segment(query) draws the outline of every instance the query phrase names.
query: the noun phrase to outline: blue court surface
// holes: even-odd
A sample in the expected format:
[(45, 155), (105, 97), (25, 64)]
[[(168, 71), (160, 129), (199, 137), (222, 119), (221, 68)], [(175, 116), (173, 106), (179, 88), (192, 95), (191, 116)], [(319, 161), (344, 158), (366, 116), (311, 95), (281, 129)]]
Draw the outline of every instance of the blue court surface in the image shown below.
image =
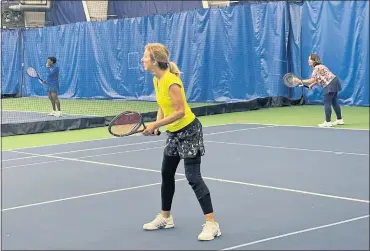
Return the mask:
[(369, 131), (285, 126), (233, 124), (204, 128), (206, 153), (202, 161), (202, 173), (211, 193), (216, 217), (223, 235), (213, 241), (203, 242), (196, 240), (204, 222), (201, 209), (184, 175), (183, 161), (179, 166), (176, 177), (177, 183), (173, 207), (175, 229), (147, 232), (142, 229), (143, 224), (152, 220), (160, 210), (161, 164), (165, 133), (159, 137), (134, 136), (9, 151), (2, 152), (2, 249), (33, 250), (79, 249), (90, 250), (117, 250), (136, 249), (140, 250), (193, 249), (231, 250), (256, 249), (286, 250), (291, 249), (343, 249), (369, 250)]

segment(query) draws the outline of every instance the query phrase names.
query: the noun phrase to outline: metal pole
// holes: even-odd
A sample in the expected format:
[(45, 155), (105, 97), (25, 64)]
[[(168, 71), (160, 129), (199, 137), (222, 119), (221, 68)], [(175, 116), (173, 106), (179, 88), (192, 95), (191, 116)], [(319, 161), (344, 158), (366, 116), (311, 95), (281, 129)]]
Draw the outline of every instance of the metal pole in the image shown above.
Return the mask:
[(24, 28), (22, 28), (18, 31), (20, 32), (19, 37), (20, 35), (20, 40), (21, 58), (21, 71), (20, 78), (21, 76), (20, 83), (19, 87), (20, 86), (18, 94), (18, 97), (22, 97), (23, 95), (24, 76), (24, 47), (25, 49), (24, 42)]

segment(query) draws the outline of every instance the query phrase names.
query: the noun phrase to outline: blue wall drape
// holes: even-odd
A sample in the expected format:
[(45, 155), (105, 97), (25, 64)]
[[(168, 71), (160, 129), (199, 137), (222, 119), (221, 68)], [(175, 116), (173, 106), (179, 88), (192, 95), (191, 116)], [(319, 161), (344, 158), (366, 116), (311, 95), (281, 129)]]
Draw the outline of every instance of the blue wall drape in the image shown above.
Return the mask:
[[(302, 95), (302, 88), (289, 89), (282, 82), (283, 75), (290, 71), (305, 78), (310, 77), (311, 72), (306, 59), (311, 52), (319, 53), (324, 63), (339, 77), (344, 89), (340, 94), (340, 102), (347, 105), (369, 106), (369, 3), (364, 1), (315, 2), (300, 4), (293, 4), (285, 2), (270, 2), (246, 4), (225, 8), (203, 9), (160, 15), (111, 20), (104, 22), (86, 22), (20, 31), (10, 31), (2, 32), (2, 73), (2, 92), (15, 93), (19, 91), (20, 80), (23, 73), (22, 95), (27, 96), (46, 96), (45, 90), (21, 71), (22, 57), (26, 66), (34, 66), (42, 75), (47, 73), (44, 66), (47, 56), (57, 56), (60, 68), (61, 96), (67, 98), (118, 98), (148, 100), (154, 100), (152, 75), (144, 71), (140, 61), (146, 43), (159, 42), (169, 47), (171, 60), (177, 63), (183, 73), (182, 77), (189, 101), (205, 102), (249, 100), (261, 97), (282, 96), (296, 99)], [(311, 91), (304, 89), (303, 93), (308, 103), (322, 103), (322, 89), (316, 88)], [(19, 47), (24, 36), (24, 50)]]
[(21, 37), (21, 30), (9, 30), (11, 31), (1, 32), (1, 79), (1, 90), (2, 94), (18, 94), (20, 90), (21, 85), (22, 71), (22, 60)]
[(112, 0), (108, 2), (108, 14), (117, 16), (119, 18), (124, 18), (137, 17), (157, 15), (180, 12), (184, 11), (193, 10), (200, 8), (203, 8), (201, 0), (189, 0), (167, 1), (162, 0), (158, 1), (112, 1)]
[[(306, 1), (302, 9), (302, 30), (304, 31), (302, 35), (303, 75), (305, 78), (309, 78), (312, 71), (307, 63), (308, 55), (312, 52), (319, 54), (324, 64), (330, 68), (339, 78), (343, 86), (343, 90), (339, 95), (341, 103), (349, 105), (369, 105), (369, 1)], [(311, 103), (322, 103), (322, 89), (316, 88), (312, 91), (306, 93), (306, 99)]]
[(82, 3), (82, 1), (75, 1), (71, 0), (69, 1), (65, 0), (61, 1), (57, 1), (53, 0), (53, 8), (49, 11), (45, 13), (45, 21), (51, 25), (58, 25), (69, 24), (86, 21), (86, 17), (84, 11)]

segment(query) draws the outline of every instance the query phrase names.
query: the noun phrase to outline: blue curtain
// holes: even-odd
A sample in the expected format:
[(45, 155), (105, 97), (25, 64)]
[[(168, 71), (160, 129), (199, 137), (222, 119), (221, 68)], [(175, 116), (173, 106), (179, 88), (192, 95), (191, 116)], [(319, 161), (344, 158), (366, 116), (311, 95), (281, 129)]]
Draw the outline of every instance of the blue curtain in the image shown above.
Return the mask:
[[(298, 88), (294, 90), (287, 88), (282, 82), (283, 75), (290, 71), (305, 78), (310, 77), (311, 71), (307, 63), (308, 53), (315, 52), (321, 56), (323, 61), (341, 80), (343, 87), (340, 97), (341, 103), (348, 105), (369, 106), (369, 3), (363, 1), (339, 2), (306, 2), (302, 5), (283, 2), (265, 2), (257, 4), (244, 4), (227, 8), (203, 9), (143, 17), (110, 20), (106, 22), (89, 22), (20, 31), (10, 31), (2, 32), (2, 93), (18, 93), (23, 78), (22, 92), (24, 96), (47, 96), (45, 91), (38, 81), (29, 78), (22, 70), (22, 59), (26, 67), (34, 66), (44, 78), (46, 74), (45, 63), (48, 56), (56, 56), (60, 67), (61, 96), (67, 98), (121, 98), (137, 100), (154, 100), (152, 75), (144, 71), (140, 59), (147, 43), (158, 42), (165, 44), (170, 49), (170, 57), (180, 68), (188, 99), (195, 102), (204, 102), (249, 100), (262, 97), (280, 96), (299, 98), (302, 94), (302, 90)], [(322, 103), (322, 90), (316, 87), (313, 91), (304, 90), (304, 94), (309, 103)], [(24, 40), (24, 52), (22, 46), (22, 36)]]
[[(168, 46), (171, 56), (171, 60), (177, 63), (183, 73), (183, 81), (190, 101), (225, 101), (248, 100), (260, 97), (277, 96), (289, 96), (288, 89), (281, 82), (282, 76), (287, 70), (287, 59), (289, 27), (287, 7), (285, 2), (279, 2), (223, 9), (200, 9), (193, 11), (137, 18), (83, 23), (37, 30), (25, 31), (25, 39), (27, 46), (25, 50), (25, 62), (38, 67), (42, 73), (47, 56), (55, 55), (59, 62), (61, 74), (61, 91), (63, 97), (90, 98), (117, 98), (153, 100), (153, 86), (151, 74), (144, 71), (140, 62), (145, 44), (152, 42), (159, 42)], [(25, 96), (44, 96), (45, 92), (40, 85), (33, 84), (28, 77), (24, 91)]]
[(22, 60), (21, 37), (22, 35), (20, 30), (10, 30), (5, 32), (1, 32), (1, 44), (2, 48), (1, 61), (1, 90), (2, 94), (18, 94), (20, 90), (21, 85), (22, 71)]
[[(346, 105), (369, 106), (369, 1), (306, 1), (302, 10), (302, 28), (303, 74), (305, 78), (309, 78), (312, 71), (307, 63), (308, 55), (312, 52), (319, 54), (324, 64), (330, 68), (338, 77), (342, 83), (343, 89), (339, 95), (341, 103)], [(322, 103), (322, 89), (316, 87), (313, 91), (305, 93), (307, 100), (311, 103)]]
[(82, 3), (82, 1), (65, 1), (67, 0), (60, 1), (56, 0), (58, 1), (53, 0), (53, 8), (49, 11), (45, 13), (45, 21), (50, 22), (52, 26), (53, 25), (60, 25), (73, 23), (82, 22), (86, 21), (86, 17), (84, 11)]
[(108, 4), (108, 15), (117, 15), (118, 18), (124, 18), (137, 17), (157, 15), (192, 10), (200, 8), (203, 8), (201, 0), (189, 0), (167, 1), (116, 1), (110, 0)]

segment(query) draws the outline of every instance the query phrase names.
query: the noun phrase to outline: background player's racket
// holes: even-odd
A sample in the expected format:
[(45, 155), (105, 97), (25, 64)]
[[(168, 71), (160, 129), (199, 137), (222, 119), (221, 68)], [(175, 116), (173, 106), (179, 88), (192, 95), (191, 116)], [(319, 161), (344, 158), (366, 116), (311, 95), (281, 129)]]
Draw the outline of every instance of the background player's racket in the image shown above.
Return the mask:
[(41, 81), (43, 81), (39, 76), (35, 69), (32, 67), (28, 67), (27, 72), (28, 75), (33, 78), (37, 78)]
[(299, 79), (295, 74), (291, 73), (286, 73), (283, 78), (284, 82), (287, 87), (291, 87), (291, 88), (299, 86), (300, 87), (302, 86), (306, 88), (308, 88), (310, 87), (301, 83), (297, 83), (293, 81), (295, 78)]
[[(127, 111), (120, 114), (113, 118), (111, 122), (109, 123), (108, 128), (109, 133), (114, 136), (119, 137), (127, 136), (142, 132), (146, 129), (146, 125), (144, 124), (142, 116), (139, 113), (131, 111)], [(156, 136), (160, 135), (160, 131), (158, 130)], [(145, 129), (139, 129), (142, 125)]]

